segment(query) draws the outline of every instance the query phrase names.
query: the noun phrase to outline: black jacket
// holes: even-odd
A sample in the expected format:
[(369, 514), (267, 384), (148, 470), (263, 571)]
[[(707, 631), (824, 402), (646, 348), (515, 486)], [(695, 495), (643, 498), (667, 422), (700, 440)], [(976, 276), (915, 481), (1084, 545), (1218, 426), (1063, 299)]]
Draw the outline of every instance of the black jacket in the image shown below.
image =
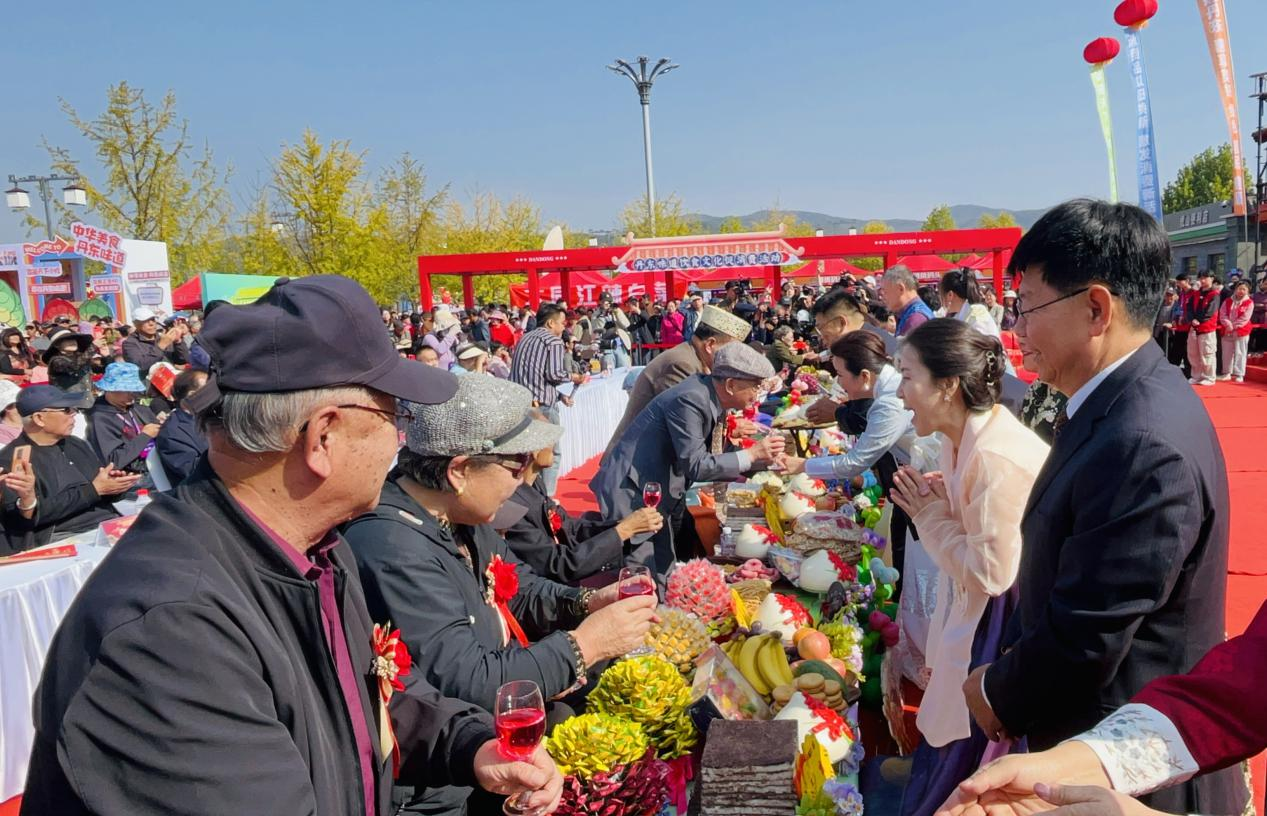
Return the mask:
[(186, 365), (189, 361), (187, 348), (184, 342), (174, 342), (166, 351), (159, 347), (157, 341), (158, 335), (150, 341), (141, 337), (138, 332), (133, 331), (122, 342), (121, 351), (125, 361), (137, 365), (142, 377), (147, 377), (150, 368), (157, 363), (166, 361), (178, 366)]
[[(515, 679), (534, 680), (547, 700), (568, 689), (575, 681), (575, 654), (562, 630), (579, 622), (570, 607), (580, 591), (539, 577), (519, 560), (490, 526), (458, 527), (454, 533), (468, 546), (476, 571), (468, 567), (458, 552), (456, 539), (389, 477), (376, 510), (349, 523), (343, 532), (356, 558), (370, 612), (377, 619), (390, 619), (398, 628), (426, 679), (444, 693), (492, 710), (498, 686)], [(533, 643), (526, 649), (514, 642), (504, 647), (499, 613), (486, 601), (486, 570), (494, 554), (518, 566), (519, 590), (509, 607)]]
[[(1229, 504), (1226, 469), (1219, 441), (1201, 401), (1155, 343), (1147, 342), (1097, 387), (1063, 427), (1032, 489), (1022, 524), (1023, 548), (1018, 580), (1019, 603), (1003, 645), (1011, 647), (986, 673), (986, 696), (1010, 735), (1028, 737), (1030, 750), (1043, 750), (1090, 727), (1128, 701), (1150, 681), (1161, 676), (1184, 673), (1224, 638)], [(1228, 769), (1144, 797), (1150, 807), (1177, 813), (1240, 814), (1244, 789), (1239, 769)]]
[(155, 449), (170, 483), (174, 487), (184, 480), (193, 470), (198, 460), (207, 449), (207, 443), (205, 437), (198, 428), (195, 416), (182, 409), (176, 409), (165, 421), (155, 441)]
[[(310, 816), (363, 816), (365, 800), (354, 735), (325, 639), (317, 589), (242, 511), (205, 462), (182, 487), (157, 497), (89, 579), (71, 607), (54, 638), (34, 702), (35, 741), (21, 811), (24, 816), (187, 814), (280, 813)], [(390, 711), (402, 758), (400, 779), (420, 784), (472, 784), (473, 755), (494, 734), (489, 716), (470, 705), (440, 696), (415, 670), (405, 678), (408, 691), (393, 695)], [(388, 814), (392, 763), (379, 754), (377, 680), (372, 674), (371, 625), (354, 563), (344, 541), (332, 551), (343, 624), (352, 663), (362, 673), (361, 697), (378, 767), (378, 814)]]
[(17, 495), (11, 490), (4, 487), (2, 521), (10, 552), (22, 551), (94, 529), (103, 521), (119, 517), (112, 503), (114, 497), (99, 497), (92, 483), (102, 465), (89, 444), (75, 437), (68, 437), (53, 445), (37, 445), (23, 432), (0, 452), (0, 465), (7, 470), (11, 467), (15, 448), (25, 445), (31, 446), (31, 461), (36, 478), (37, 510), (31, 519), (25, 519), (17, 509)]
[(145, 473), (145, 464), (141, 454), (153, 443), (153, 438), (139, 431), (141, 426), (157, 422), (157, 418), (149, 407), (137, 402), (125, 413), (109, 403), (103, 394), (94, 403), (87, 415), (87, 440), (93, 447), (102, 463), (109, 463), (115, 468), (135, 473)]
[[(509, 501), (526, 509), (524, 517), (506, 531), (505, 539), (511, 550), (538, 574), (559, 583), (574, 584), (605, 570), (618, 568), (623, 560), (623, 543), (616, 529), (616, 522), (572, 517), (543, 492), (541, 478), (533, 484), (521, 483)], [(552, 529), (550, 515), (552, 507), (557, 513), (561, 526), (556, 538)]]

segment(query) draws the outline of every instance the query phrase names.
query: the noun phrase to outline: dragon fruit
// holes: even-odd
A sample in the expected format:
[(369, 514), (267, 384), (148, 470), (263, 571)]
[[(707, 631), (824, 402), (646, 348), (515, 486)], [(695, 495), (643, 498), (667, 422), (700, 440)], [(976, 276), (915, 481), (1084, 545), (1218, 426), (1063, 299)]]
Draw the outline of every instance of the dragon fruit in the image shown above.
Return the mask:
[(665, 599), (668, 605), (694, 614), (706, 624), (714, 624), (722, 622), (731, 615), (731, 598), (724, 571), (704, 559), (696, 559), (677, 566), (668, 576)]

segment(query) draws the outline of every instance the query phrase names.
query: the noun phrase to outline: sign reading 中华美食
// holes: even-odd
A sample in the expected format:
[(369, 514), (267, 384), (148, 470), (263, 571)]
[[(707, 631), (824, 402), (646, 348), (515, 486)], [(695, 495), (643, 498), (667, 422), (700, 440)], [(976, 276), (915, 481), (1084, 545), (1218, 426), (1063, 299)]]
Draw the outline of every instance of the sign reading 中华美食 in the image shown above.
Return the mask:
[(71, 228), (75, 241), (75, 253), (90, 259), (100, 261), (109, 265), (122, 268), (126, 261), (126, 253), (122, 246), (123, 238), (116, 233), (76, 221)]

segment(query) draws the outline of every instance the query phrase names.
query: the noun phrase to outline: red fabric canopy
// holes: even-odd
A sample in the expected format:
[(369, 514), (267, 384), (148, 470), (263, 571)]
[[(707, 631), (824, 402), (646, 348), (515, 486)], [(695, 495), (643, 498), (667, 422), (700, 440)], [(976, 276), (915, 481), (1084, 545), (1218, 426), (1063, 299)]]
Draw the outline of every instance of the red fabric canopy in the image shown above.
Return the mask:
[(785, 279), (791, 278), (800, 281), (816, 280), (821, 277), (825, 283), (834, 282), (847, 273), (857, 278), (873, 274), (854, 265), (843, 259), (834, 258), (810, 262), (796, 270), (784, 275)]
[(906, 266), (912, 273), (926, 273), (950, 271), (958, 266), (937, 255), (912, 255), (899, 258), (897, 264)]
[(177, 311), (197, 310), (202, 308), (202, 296), (200, 276), (196, 276), (173, 290), (172, 297), (173, 309)]

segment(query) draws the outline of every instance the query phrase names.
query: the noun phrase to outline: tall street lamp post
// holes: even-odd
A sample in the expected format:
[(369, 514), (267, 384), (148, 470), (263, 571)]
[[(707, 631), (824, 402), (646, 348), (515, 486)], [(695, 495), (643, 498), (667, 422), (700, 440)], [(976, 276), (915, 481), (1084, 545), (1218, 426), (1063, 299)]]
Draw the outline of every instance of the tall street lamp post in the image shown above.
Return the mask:
[(45, 223), (47, 238), (51, 241), (54, 237), (54, 230), (51, 212), (51, 196), (50, 183), (61, 181), (71, 182), (63, 190), (63, 202), (70, 206), (86, 206), (86, 191), (80, 186), (78, 177), (53, 174), (45, 176), (32, 175), (21, 177), (8, 175), (8, 181), (15, 186), (6, 191), (6, 204), (15, 211), (28, 209), (30, 205), (29, 193), (18, 185), (25, 183), (38, 183), (45, 210)]
[(639, 55), (636, 68), (627, 61), (618, 59), (611, 65), (606, 66), (609, 70), (627, 77), (634, 83), (639, 95), (642, 112), (644, 147), (649, 221), (652, 237), (656, 234), (654, 188), (651, 145), (651, 134), (649, 112), (651, 88), (656, 78), (680, 66), (664, 57), (648, 70), (649, 57)]

